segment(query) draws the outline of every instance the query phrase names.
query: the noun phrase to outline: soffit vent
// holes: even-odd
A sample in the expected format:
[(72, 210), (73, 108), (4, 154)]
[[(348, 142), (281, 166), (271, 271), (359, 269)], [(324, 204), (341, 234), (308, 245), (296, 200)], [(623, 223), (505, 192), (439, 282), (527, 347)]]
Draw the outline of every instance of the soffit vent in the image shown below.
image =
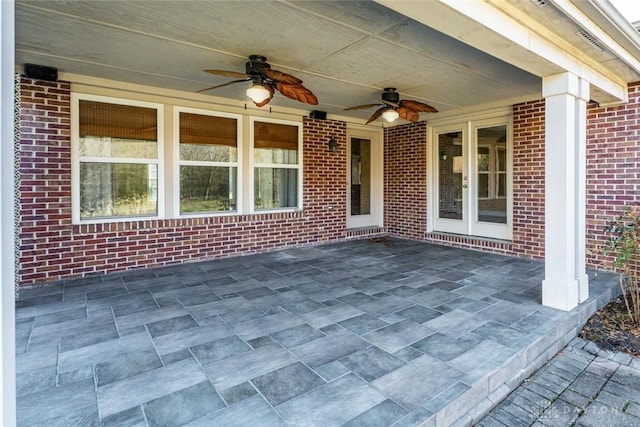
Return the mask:
[(595, 48), (602, 52), (603, 51), (605, 50), (604, 46), (600, 44), (601, 43), (588, 33), (583, 30), (579, 32), (576, 34), (580, 36), (583, 38)]
[(543, 7), (549, 5), (551, 2), (551, 0), (531, 0), (533, 3), (540, 7)]

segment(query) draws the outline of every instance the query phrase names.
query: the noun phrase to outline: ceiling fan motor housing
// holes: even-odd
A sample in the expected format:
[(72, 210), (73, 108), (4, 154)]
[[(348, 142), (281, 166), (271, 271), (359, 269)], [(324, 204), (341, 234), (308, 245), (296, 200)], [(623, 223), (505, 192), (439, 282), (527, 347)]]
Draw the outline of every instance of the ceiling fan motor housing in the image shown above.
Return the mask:
[(399, 103), (399, 93), (395, 91), (397, 90), (394, 88), (385, 88), (384, 91), (381, 96), (382, 100), (388, 102), (395, 103)]
[(260, 75), (262, 70), (266, 68), (271, 68), (267, 62), (267, 58), (261, 55), (250, 55), (249, 60), (246, 64), (246, 74), (252, 76)]

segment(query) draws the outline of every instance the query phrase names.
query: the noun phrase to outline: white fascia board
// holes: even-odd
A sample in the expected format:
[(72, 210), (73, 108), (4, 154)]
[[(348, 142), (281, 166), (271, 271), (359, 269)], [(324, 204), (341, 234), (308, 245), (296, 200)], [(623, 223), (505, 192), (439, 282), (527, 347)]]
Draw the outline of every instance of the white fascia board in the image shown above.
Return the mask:
[[(571, 19), (578, 25), (589, 33), (603, 43), (605, 48), (613, 53), (635, 71), (640, 73), (640, 59), (634, 56), (618, 42), (592, 20), (569, 0), (554, 0), (553, 4), (567, 16)], [(625, 30), (618, 28), (621, 34), (626, 35)], [(640, 49), (636, 49), (636, 53), (640, 55)], [(636, 33), (639, 39), (640, 34)], [(632, 24), (626, 23), (630, 26)]]
[[(516, 19), (510, 15), (521, 13), (517, 8), (507, 1), (502, 0), (494, 5), (487, 1), (436, 0), (427, 2), (419, 2), (408, 0), (375, 0), (393, 10), (513, 65), (540, 77), (544, 77), (568, 71), (582, 77), (601, 90), (593, 93), (605, 95), (596, 101), (610, 103), (627, 101), (627, 84), (622, 79), (614, 77), (614, 72), (597, 63), (589, 64), (573, 56), (543, 35), (531, 28), (530, 17), (522, 15), (522, 19)], [(506, 13), (503, 9), (511, 9), (511, 14)]]
[[(640, 30), (625, 17), (618, 10), (609, 0), (585, 0), (583, 1), (573, 1), (573, 5), (591, 19), (604, 31), (615, 34), (613, 38), (625, 49), (636, 54), (636, 58), (640, 57)], [(637, 0), (627, 0), (631, 2)]]

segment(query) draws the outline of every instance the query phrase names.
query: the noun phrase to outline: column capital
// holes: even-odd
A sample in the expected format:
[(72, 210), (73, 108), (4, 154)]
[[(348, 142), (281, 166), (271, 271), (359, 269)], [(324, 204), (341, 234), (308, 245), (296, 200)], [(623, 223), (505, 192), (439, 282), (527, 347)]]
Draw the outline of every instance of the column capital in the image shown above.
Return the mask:
[(579, 99), (585, 102), (589, 102), (590, 98), (590, 84), (587, 80), (580, 78), (578, 84), (579, 93), (578, 96)]
[(573, 97), (579, 97), (581, 94), (581, 79), (575, 74), (569, 72), (565, 72), (559, 74), (543, 77), (543, 84), (542, 93), (544, 98), (560, 95), (569, 95)]

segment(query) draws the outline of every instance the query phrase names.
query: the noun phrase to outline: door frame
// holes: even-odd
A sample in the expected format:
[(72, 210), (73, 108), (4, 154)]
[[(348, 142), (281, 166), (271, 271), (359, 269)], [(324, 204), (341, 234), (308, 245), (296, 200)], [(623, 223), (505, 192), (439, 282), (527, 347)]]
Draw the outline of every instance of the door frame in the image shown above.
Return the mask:
[[(513, 230), (513, 116), (511, 107), (489, 111), (482, 113), (451, 117), (430, 122), (428, 126), (427, 139), (427, 160), (428, 198), (433, 203), (428, 203), (427, 232), (440, 232), (458, 234), (481, 238), (493, 238), (503, 240), (512, 240)], [(476, 201), (477, 191), (476, 184), (477, 166), (474, 162), (477, 151), (477, 142), (476, 133), (478, 128), (506, 125), (507, 129), (506, 153), (507, 171), (507, 224), (481, 222), (477, 220), (478, 209)], [(463, 176), (469, 177), (468, 186), (463, 192), (463, 215), (464, 221), (443, 219), (439, 219), (439, 156), (437, 134), (449, 131), (463, 131), (463, 150), (466, 149), (463, 165)]]
[[(384, 203), (383, 197), (384, 191), (384, 179), (383, 156), (384, 156), (382, 131), (377, 129), (373, 129), (369, 126), (360, 126), (348, 124), (347, 128), (346, 143), (346, 171), (347, 175), (346, 184), (346, 228), (351, 229), (365, 227), (383, 227), (384, 211), (383, 213)], [(371, 140), (371, 214), (351, 216), (351, 172), (352, 168), (351, 143), (351, 138), (359, 138)]]

